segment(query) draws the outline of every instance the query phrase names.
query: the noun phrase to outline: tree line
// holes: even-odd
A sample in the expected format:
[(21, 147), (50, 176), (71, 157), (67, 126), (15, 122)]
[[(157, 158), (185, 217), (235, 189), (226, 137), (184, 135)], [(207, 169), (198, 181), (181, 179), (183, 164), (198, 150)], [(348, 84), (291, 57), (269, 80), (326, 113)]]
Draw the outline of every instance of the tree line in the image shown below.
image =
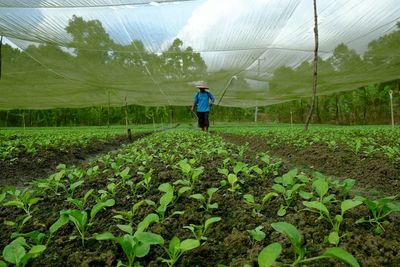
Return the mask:
[[(182, 41), (176, 38), (163, 53), (152, 53), (146, 50), (145, 45), (138, 39), (127, 45), (119, 44), (113, 41), (98, 20), (86, 21), (74, 15), (66, 29), (72, 38), (67, 51), (56, 44), (47, 43), (37, 46), (30, 46), (24, 52), (3, 44), (3, 65), (11, 75), (4, 77), (3, 86), (21, 86), (25, 83), (33, 81), (45, 86), (61, 79), (50, 72), (44, 72), (39, 75), (34, 71), (51, 65), (53, 71), (63, 73), (70, 79), (70, 83), (61, 83), (61, 89), (78, 85), (77, 90), (98, 90), (107, 85), (104, 89), (105, 99), (114, 90), (120, 90), (129, 84), (131, 89), (143, 92), (144, 97), (148, 92), (147, 86), (155, 82), (163, 81), (163, 87), (173, 94), (174, 90), (179, 90), (189, 82), (199, 80), (209, 80), (215, 88), (223, 88), (231, 73), (222, 70), (216, 73), (207, 73), (207, 66), (199, 53), (194, 52), (191, 47), (185, 47)], [(400, 119), (398, 109), (400, 105), (399, 90), (400, 56), (400, 22), (396, 30), (371, 42), (363, 56), (359, 55), (344, 44), (338, 45), (331, 56), (325, 60), (318, 58), (319, 76), (318, 97), (312, 122), (319, 123), (358, 124), (386, 124), (390, 115), (389, 92), (393, 91), (393, 100), (396, 122)], [(285, 97), (280, 104), (258, 108), (258, 121), (303, 123), (310, 99), (301, 95), (311, 91), (311, 65), (309, 61), (304, 61), (296, 67), (284, 66), (275, 70), (269, 84), (269, 95), (278, 101), (284, 91)], [(60, 126), (120, 124), (125, 122), (125, 107), (110, 107), (105, 104), (97, 107), (79, 108), (63, 108), (43, 110), (22, 110), (0, 111), (0, 126)], [(163, 123), (190, 122), (196, 119), (187, 107), (170, 105), (166, 106), (148, 107), (137, 105), (128, 105), (128, 118), (131, 123)], [(213, 107), (212, 119), (218, 121), (254, 121), (254, 108)], [(249, 86), (243, 77), (239, 77), (234, 86), (245, 92)], [(31, 56), (42, 59), (41, 64), (33, 60)]]

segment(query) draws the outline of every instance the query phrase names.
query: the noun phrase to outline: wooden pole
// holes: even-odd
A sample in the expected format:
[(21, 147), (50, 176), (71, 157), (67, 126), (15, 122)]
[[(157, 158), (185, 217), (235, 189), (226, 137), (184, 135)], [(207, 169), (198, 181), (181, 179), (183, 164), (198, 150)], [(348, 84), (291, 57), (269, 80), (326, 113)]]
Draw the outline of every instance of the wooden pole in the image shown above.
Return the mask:
[(127, 133), (128, 131), (128, 111), (127, 102), (127, 98), (125, 95), (125, 114), (126, 128)]
[(110, 91), (108, 91), (108, 104), (107, 119), (107, 126), (109, 129), (110, 125)]
[(293, 112), (294, 111), (290, 110), (290, 120), (291, 128), (293, 128)]
[(391, 116), (391, 124), (394, 129), (394, 118), (393, 103), (393, 92), (391, 89), (389, 92), (390, 100)]
[(0, 79), (1, 81), (2, 73), (2, 48), (3, 40), (3, 36), (1, 36), (0, 39)]
[(313, 0), (314, 6), (314, 29), (315, 43), (314, 52), (313, 73), (313, 86), (312, 99), (310, 107), (307, 116), (305, 124), (304, 131), (307, 131), (312, 116), (315, 103), (316, 94), (317, 86), (317, 75), (318, 55), (318, 45), (319, 47), (318, 38), (318, 24), (317, 9), (316, 0)]

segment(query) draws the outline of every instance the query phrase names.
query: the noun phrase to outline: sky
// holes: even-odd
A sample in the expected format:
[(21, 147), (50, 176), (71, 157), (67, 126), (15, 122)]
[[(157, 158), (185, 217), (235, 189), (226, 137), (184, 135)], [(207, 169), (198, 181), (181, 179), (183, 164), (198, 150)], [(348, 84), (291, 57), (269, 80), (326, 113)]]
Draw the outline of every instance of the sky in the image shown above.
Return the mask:
[[(118, 5), (110, 7), (62, 8), (4, 8), (0, 7), (0, 32), (22, 48), (30, 43), (24, 40), (40, 42), (54, 42), (66, 45), (71, 39), (64, 29), (74, 14), (87, 19), (99, 19), (112, 38), (117, 42), (126, 44), (136, 39), (142, 40), (146, 47), (153, 52), (159, 52), (166, 48), (176, 37), (182, 39), (185, 44), (200, 52), (207, 63), (210, 71), (229, 69), (236, 73), (246, 71), (255, 75), (267, 75), (280, 65), (295, 66), (304, 60), (311, 58), (314, 44), (313, 27), (313, 13), (312, 0), (197, 0), (158, 4), (154, 1), (148, 5)], [(396, 20), (400, 20), (400, 9), (399, 0), (324, 0), (318, 2), (320, 53), (321, 57), (328, 57), (338, 44), (345, 43), (360, 53), (364, 53), (370, 41), (394, 29)], [(103, 0), (103, 2), (125, 3), (129, 0)]]

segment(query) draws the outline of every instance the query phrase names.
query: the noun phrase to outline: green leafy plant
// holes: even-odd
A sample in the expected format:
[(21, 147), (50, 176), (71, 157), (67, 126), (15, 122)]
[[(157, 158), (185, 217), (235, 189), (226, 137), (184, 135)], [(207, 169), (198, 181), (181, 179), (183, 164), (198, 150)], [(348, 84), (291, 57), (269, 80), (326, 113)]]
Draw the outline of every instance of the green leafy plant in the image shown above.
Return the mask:
[(262, 173), (265, 174), (273, 174), (274, 176), (278, 175), (278, 171), (282, 163), (279, 161), (273, 162), (272, 158), (271, 157), (268, 153), (262, 152), (257, 155), (257, 159), (258, 157), (264, 164), (264, 166), (262, 168)]
[(308, 179), (306, 176), (299, 174), (297, 169), (294, 169), (280, 177), (275, 178), (275, 183), (271, 188), (281, 194), (285, 202), (285, 203), (280, 205), (278, 212), (277, 211), (278, 216), (283, 216), (287, 213), (287, 209), (292, 206), (293, 201), (298, 193), (301, 187), (305, 186), (308, 181)]
[(95, 223), (94, 219), (96, 215), (100, 211), (104, 208), (114, 206), (116, 200), (112, 199), (107, 199), (109, 200), (103, 201), (99, 200), (92, 208), (90, 212), (90, 218), (85, 210), (64, 210), (60, 212), (60, 219), (56, 222), (55, 231), (59, 229), (63, 225), (71, 221), (75, 226), (81, 238), (82, 246), (84, 246), (87, 232), (90, 227)]
[[(25, 224), (32, 218), (32, 214), (35, 210), (30, 209), (43, 199), (41, 198), (33, 197), (31, 191), (27, 188), (21, 191), (14, 187), (6, 188), (4, 193), (11, 196), (12, 199), (4, 202), (3, 206), (8, 207), (12, 206), (23, 210), (26, 213), (17, 217), (16, 221), (6, 220), (3, 223), (7, 225), (15, 228), (16, 232), (20, 232)], [(5, 195), (2, 196), (5, 198)]]
[(387, 219), (388, 215), (394, 212), (400, 212), (400, 204), (393, 202), (399, 195), (389, 196), (381, 198), (377, 200), (373, 200), (363, 197), (355, 197), (364, 203), (370, 209), (371, 215), (368, 219), (362, 218), (356, 221), (356, 223), (369, 223), (375, 227), (375, 233), (380, 234), (384, 232), (384, 228), (383, 225), (390, 223)]
[(207, 238), (205, 235), (205, 234), (211, 225), (221, 220), (221, 217), (212, 217), (208, 219), (207, 219), (204, 224), (197, 225), (191, 224), (188, 226), (184, 226), (183, 228), (190, 230), (193, 234), (195, 236), (196, 240), (207, 240)]
[(190, 160), (184, 159), (180, 161), (179, 161), (177, 165), (178, 167), (181, 171), (186, 181), (186, 185), (188, 185), (187, 182), (189, 182), (190, 187), (193, 188), (193, 186), (197, 181), (202, 173), (204, 172), (204, 168), (203, 166), (196, 168), (192, 167), (195, 162), (194, 158)]
[(322, 202), (314, 201), (309, 202), (305, 201), (302, 203), (312, 211), (316, 211), (320, 213), (322, 217), (326, 219), (332, 226), (332, 230), (328, 237), (328, 242), (332, 244), (337, 246), (340, 241), (339, 229), (344, 217), (345, 212), (363, 203), (360, 200), (348, 199), (341, 202), (341, 213), (336, 215), (332, 218), (326, 206)]
[[(18, 237), (9, 244), (3, 248), (3, 256), (4, 260), (16, 266), (23, 266), (27, 265), (30, 260), (39, 256), (46, 249), (46, 245), (31, 245), (27, 243), (25, 237)], [(27, 249), (29, 249), (27, 253)]]
[(192, 250), (200, 246), (200, 244), (199, 240), (195, 239), (186, 239), (181, 241), (178, 237), (174, 236), (171, 240), (169, 244), (168, 248), (164, 247), (169, 257), (168, 259), (162, 258), (162, 262), (167, 263), (170, 267), (175, 265), (175, 264), (178, 260), (183, 254), (184, 253), (190, 250)]
[(92, 194), (94, 190), (95, 189), (90, 189), (90, 190), (86, 192), (84, 196), (80, 199), (74, 199), (70, 197), (67, 198), (67, 202), (69, 202), (77, 207), (78, 209), (83, 210), (85, 206), (87, 201)]
[(246, 204), (247, 204), (254, 209), (252, 211), (252, 217), (261, 216), (261, 211), (267, 202), (274, 197), (277, 197), (278, 195), (277, 193), (273, 192), (269, 192), (262, 198), (261, 203), (256, 203), (253, 195), (249, 194), (245, 194), (243, 197)]
[(128, 221), (130, 225), (133, 225), (133, 221), (135, 217), (137, 212), (142, 205), (146, 204), (150, 205), (154, 205), (154, 202), (150, 201), (146, 199), (147, 200), (142, 200), (136, 203), (132, 206), (131, 210), (127, 211), (116, 211), (114, 212), (118, 214), (114, 216), (113, 217), (113, 218), (122, 220), (127, 221)]
[(141, 258), (146, 256), (150, 251), (151, 245), (157, 245), (164, 246), (164, 239), (160, 235), (146, 231), (151, 223), (156, 223), (159, 221), (159, 217), (155, 214), (149, 214), (139, 223), (137, 228), (134, 233), (131, 225), (117, 225), (118, 228), (125, 233), (123, 236), (115, 237), (111, 232), (106, 232), (99, 234), (95, 234), (94, 237), (97, 240), (111, 240), (119, 244), (125, 254), (129, 264), (123, 264), (120, 260), (117, 266), (127, 266), (131, 267), (133, 266), (138, 267), (141, 265), (136, 260), (136, 258)]
[[(308, 258), (305, 257), (306, 248), (301, 246), (301, 235), (297, 228), (290, 224), (286, 222), (277, 222), (270, 225), (277, 231), (285, 236), (290, 240), (295, 256), (294, 260), (289, 266), (303, 266), (309, 262), (321, 260), (330, 258), (337, 259), (350, 265), (353, 267), (358, 267), (360, 266), (355, 258), (351, 254), (344, 250), (338, 247), (328, 248), (322, 255), (314, 257)], [(282, 245), (277, 242), (270, 244), (262, 250), (259, 254), (258, 259), (258, 263), (260, 267), (267, 267), (276, 266), (280, 263), (276, 262), (282, 250)]]
[(146, 191), (150, 189), (152, 177), (153, 169), (148, 170), (150, 171), (144, 172), (138, 172), (139, 174), (143, 176), (143, 180), (138, 183), (139, 186), (143, 186), (146, 190)]
[(254, 229), (248, 230), (247, 231), (250, 235), (255, 241), (260, 241), (264, 240), (266, 236), (265, 232), (261, 231), (262, 228), (263, 230), (263, 226), (259, 226)]
[(328, 195), (331, 185), (324, 175), (318, 172), (317, 171), (314, 175), (314, 179), (312, 184), (313, 192), (309, 193), (308, 192), (300, 191), (299, 193), (301, 197), (307, 200), (311, 199), (317, 201), (318, 201), (326, 205), (334, 201), (335, 201), (336, 195), (334, 194), (330, 194)]
[(196, 194), (190, 195), (190, 198), (192, 198), (196, 199), (200, 201), (202, 205), (200, 206), (207, 212), (208, 212), (212, 209), (217, 209), (218, 207), (218, 203), (211, 203), (213, 194), (217, 192), (218, 190), (218, 188), (209, 188), (207, 191), (208, 198), (206, 201), (206, 199), (203, 195), (199, 194)]

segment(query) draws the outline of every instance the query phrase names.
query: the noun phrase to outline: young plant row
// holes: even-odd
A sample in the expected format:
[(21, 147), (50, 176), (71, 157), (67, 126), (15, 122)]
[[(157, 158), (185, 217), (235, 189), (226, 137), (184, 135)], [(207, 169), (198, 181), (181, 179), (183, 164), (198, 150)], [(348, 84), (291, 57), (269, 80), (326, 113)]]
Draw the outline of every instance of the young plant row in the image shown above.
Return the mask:
[(379, 128), (365, 126), (367, 127), (355, 128), (323, 127), (315, 127), (306, 132), (298, 127), (293, 128), (287, 127), (273, 128), (275, 127), (227, 128), (221, 128), (223, 132), (248, 136), (260, 136), (264, 137), (266, 143), (273, 148), (283, 145), (291, 145), (295, 150), (300, 150), (315, 145), (322, 145), (328, 148), (329, 151), (333, 153), (343, 150), (347, 151), (361, 158), (375, 157), (381, 154), (394, 164), (400, 163), (400, 128)]
[[(370, 208), (370, 212), (357, 219), (356, 224), (365, 225), (378, 234), (382, 234), (390, 220), (391, 213), (399, 211), (395, 196), (374, 200), (361, 197), (350, 197), (349, 192), (355, 181), (350, 179), (342, 182), (333, 181), (318, 173), (313, 178), (296, 170), (285, 171), (280, 161), (273, 159), (266, 153), (252, 155), (246, 146), (239, 147), (227, 143), (218, 137), (196, 132), (174, 131), (155, 134), (137, 141), (118, 151), (103, 155), (91, 161), (87, 166), (79, 167), (60, 165), (57, 172), (47, 178), (33, 182), (32, 187), (22, 190), (11, 187), (4, 188), (0, 196), (1, 212), (5, 214), (10, 209), (19, 210), (12, 216), (7, 216), (1, 232), (9, 234), (0, 241), (5, 244), (2, 250), (3, 264), (7, 263), (22, 267), (29, 262), (40, 264), (51, 252), (53, 257), (68, 244), (73, 244), (76, 250), (90, 251), (94, 243), (101, 248), (113, 246), (118, 266), (161, 265), (188, 265), (205, 264), (201, 251), (208, 251), (207, 255), (215, 255), (211, 266), (229, 264), (234, 259), (225, 257), (232, 249), (225, 242), (235, 228), (265, 246), (258, 257), (253, 255), (248, 259), (248, 263), (258, 261), (260, 266), (271, 266), (279, 261), (285, 264), (302, 265), (310, 261), (339, 260), (357, 267), (357, 260), (340, 245), (344, 243), (346, 214), (362, 206)], [(301, 233), (289, 218), (298, 212), (306, 214), (318, 213), (320, 223), (327, 225), (325, 250), (314, 252), (303, 244)], [(271, 227), (288, 238), (292, 244), (292, 251), (286, 251), (279, 242), (280, 238), (262, 231), (263, 227)]]

